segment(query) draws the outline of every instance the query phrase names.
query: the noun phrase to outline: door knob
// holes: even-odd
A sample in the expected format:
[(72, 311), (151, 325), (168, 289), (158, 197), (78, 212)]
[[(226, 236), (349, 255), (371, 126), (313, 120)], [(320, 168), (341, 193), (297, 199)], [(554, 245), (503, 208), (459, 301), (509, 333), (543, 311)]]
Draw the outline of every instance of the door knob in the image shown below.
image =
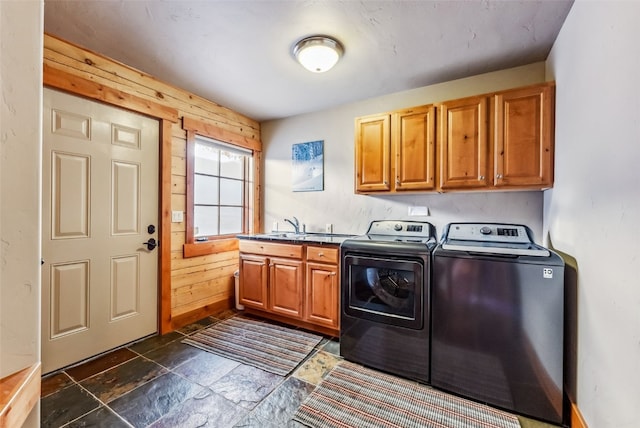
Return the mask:
[(147, 241), (142, 243), (145, 245), (146, 245), (148, 250), (150, 251), (156, 248), (159, 244), (154, 238), (151, 238)]

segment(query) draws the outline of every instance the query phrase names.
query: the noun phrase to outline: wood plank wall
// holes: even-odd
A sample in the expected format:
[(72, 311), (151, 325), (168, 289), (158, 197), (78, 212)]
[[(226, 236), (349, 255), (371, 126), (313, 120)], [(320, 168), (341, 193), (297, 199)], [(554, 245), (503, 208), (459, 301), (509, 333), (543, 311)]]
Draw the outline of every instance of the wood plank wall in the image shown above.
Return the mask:
[[(182, 128), (182, 118), (195, 119), (241, 136), (260, 141), (260, 126), (258, 122), (196, 95), (162, 82), (150, 75), (108, 58), (45, 33), (44, 40), (44, 61), (45, 73), (49, 70), (60, 71), (95, 83), (102, 87), (114, 90), (178, 110), (178, 121), (171, 124), (171, 210), (186, 211), (186, 133)], [(183, 258), (183, 245), (185, 241), (185, 223), (171, 223), (170, 287), (163, 287), (165, 295), (170, 289), (170, 296), (160, 295), (161, 300), (170, 298), (171, 316), (161, 321), (161, 332), (165, 333), (203, 317), (215, 311), (231, 307), (233, 303), (234, 289), (233, 273), (238, 267), (238, 249), (201, 256)], [(260, 207), (256, 207), (256, 212), (261, 212)]]

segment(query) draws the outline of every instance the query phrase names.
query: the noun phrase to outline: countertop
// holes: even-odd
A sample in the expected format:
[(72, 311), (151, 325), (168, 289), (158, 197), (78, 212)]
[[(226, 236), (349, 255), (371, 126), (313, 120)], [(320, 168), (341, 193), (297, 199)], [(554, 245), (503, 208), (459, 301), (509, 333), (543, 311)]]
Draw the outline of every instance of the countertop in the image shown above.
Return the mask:
[(318, 233), (304, 233), (296, 234), (293, 232), (271, 232), (273, 233), (251, 234), (237, 235), (238, 239), (260, 240), (267, 241), (274, 241), (286, 243), (301, 244), (317, 244), (340, 245), (345, 240), (354, 237), (358, 235)]

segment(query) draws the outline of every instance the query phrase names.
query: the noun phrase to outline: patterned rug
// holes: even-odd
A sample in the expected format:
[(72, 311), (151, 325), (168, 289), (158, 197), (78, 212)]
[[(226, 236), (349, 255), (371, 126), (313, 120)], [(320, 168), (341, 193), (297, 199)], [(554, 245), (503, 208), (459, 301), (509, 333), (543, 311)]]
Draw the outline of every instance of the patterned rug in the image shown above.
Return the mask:
[(371, 370), (346, 361), (335, 367), (302, 404), (294, 416), (295, 420), (308, 426), (316, 428), (385, 428), (389, 427), (400, 428), (448, 427), (462, 428), (475, 427), (519, 428), (520, 424), (515, 416), (484, 405), (443, 393), (421, 384)]
[(233, 360), (253, 366), (278, 375), (284, 376), (291, 372), (313, 349), (323, 337), (305, 332), (242, 317), (232, 317), (206, 328), (187, 337), (182, 342)]

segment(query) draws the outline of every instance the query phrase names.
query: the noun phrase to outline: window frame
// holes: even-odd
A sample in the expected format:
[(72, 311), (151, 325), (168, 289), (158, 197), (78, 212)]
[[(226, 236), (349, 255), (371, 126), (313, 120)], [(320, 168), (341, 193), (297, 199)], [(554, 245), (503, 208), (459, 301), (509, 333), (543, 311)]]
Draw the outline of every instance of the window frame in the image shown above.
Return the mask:
[(253, 161), (248, 163), (248, 169), (252, 164), (253, 169), (246, 172), (252, 175), (252, 180), (243, 180), (245, 188), (244, 215), (243, 233), (250, 233), (259, 230), (259, 213), (261, 209), (259, 192), (261, 152), (262, 145), (260, 141), (237, 134), (193, 119), (185, 118), (183, 120), (183, 128), (186, 132), (186, 179), (185, 236), (185, 243), (183, 247), (183, 257), (191, 257), (238, 249), (238, 241), (235, 235), (222, 235), (211, 238), (206, 241), (196, 241), (194, 234), (194, 199), (195, 153), (196, 137), (198, 136), (217, 141), (227, 145), (250, 151)]

